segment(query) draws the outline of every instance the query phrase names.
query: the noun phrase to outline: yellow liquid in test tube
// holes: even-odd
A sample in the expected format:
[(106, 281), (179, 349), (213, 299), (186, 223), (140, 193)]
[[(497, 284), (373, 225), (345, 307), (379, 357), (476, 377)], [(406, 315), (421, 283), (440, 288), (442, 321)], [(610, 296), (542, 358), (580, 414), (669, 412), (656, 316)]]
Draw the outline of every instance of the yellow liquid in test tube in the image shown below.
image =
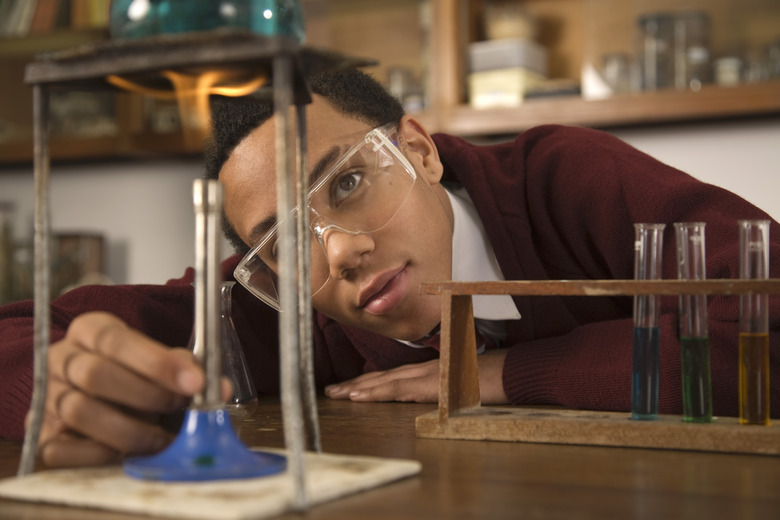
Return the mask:
[(741, 333), (739, 337), (739, 403), (740, 423), (744, 425), (769, 425), (770, 421), (769, 348), (769, 333)]

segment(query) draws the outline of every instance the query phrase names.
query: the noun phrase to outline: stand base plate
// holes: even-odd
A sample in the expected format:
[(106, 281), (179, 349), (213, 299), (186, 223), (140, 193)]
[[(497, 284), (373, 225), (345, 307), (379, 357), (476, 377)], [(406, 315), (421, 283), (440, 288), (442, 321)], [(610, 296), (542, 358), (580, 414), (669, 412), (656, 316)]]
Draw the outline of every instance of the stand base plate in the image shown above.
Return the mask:
[[(139, 480), (124, 475), (121, 466), (110, 467), (43, 471), (24, 476), (0, 480), (0, 496), (11, 499), (86, 508), (91, 508), (179, 519), (262, 519), (280, 515), (291, 510), (293, 491), (292, 481), (287, 473), (267, 477), (203, 482), (166, 482)], [(419, 473), (421, 465), (418, 461), (315, 453), (306, 453), (307, 498), (312, 506), (377, 487)], [(263, 451), (285, 454), (282, 450), (264, 449)]]

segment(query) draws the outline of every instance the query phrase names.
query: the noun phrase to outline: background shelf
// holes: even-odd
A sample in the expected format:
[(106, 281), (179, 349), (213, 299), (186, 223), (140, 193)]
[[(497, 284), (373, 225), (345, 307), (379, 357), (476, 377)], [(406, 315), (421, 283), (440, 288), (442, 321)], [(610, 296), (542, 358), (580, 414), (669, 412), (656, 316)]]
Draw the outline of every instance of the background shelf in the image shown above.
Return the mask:
[[(699, 91), (667, 90), (616, 95), (604, 99), (588, 100), (576, 95), (528, 99), (517, 107), (476, 110), (468, 104), (467, 73), (468, 44), (485, 39), (484, 8), (501, 0), (398, 0), (390, 3), (377, 0), (303, 0), (308, 43), (377, 60), (379, 64), (367, 69), (390, 87), (390, 72), (402, 68), (419, 87), (419, 96), (407, 106), (431, 130), (473, 137), (516, 134), (534, 125), (553, 123), (605, 128), (774, 116), (780, 114), (780, 78), (726, 87), (706, 85)], [(634, 53), (636, 17), (641, 13), (686, 9), (705, 9), (712, 13), (712, 57), (735, 53), (748, 57), (780, 37), (780, 4), (775, 0), (634, 0), (520, 0), (516, 1), (539, 21), (538, 41), (549, 51), (549, 79), (579, 83), (584, 64), (597, 64), (605, 52)], [(74, 17), (70, 26), (54, 28), (51, 32), (0, 38), (0, 67), (6, 84), (0, 106), (0, 165), (32, 161), (31, 92), (22, 82), (24, 66), (38, 53), (107, 39), (107, 27), (77, 24)], [(95, 137), (52, 135), (52, 157), (55, 161), (154, 154), (163, 142), (166, 153), (177, 152), (193, 155), (200, 152), (173, 135), (179, 122), (171, 120), (164, 133), (155, 125), (161, 113), (176, 115), (175, 105), (162, 103), (141, 105), (136, 96), (118, 94), (113, 112), (115, 134)]]

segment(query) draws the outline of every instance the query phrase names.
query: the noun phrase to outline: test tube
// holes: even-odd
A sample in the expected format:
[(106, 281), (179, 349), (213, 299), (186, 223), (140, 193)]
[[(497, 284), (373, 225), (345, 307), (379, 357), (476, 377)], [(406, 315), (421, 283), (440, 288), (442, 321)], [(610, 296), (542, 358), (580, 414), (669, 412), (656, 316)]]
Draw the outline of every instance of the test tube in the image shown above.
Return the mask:
[[(707, 295), (680, 294), (679, 299), (679, 330), (681, 354), (683, 408), (683, 421), (688, 422), (712, 422), (712, 404), (710, 358), (708, 331)], [(705, 223), (701, 222), (674, 223), (676, 237), (678, 276), (679, 280), (706, 280), (705, 253)]]
[[(770, 425), (768, 298), (767, 294), (746, 294), (740, 296), (739, 375), (739, 401), (740, 423), (744, 425)], [(769, 220), (739, 220), (740, 258), (740, 279), (768, 279), (769, 261)]]
[[(631, 420), (653, 420), (658, 418), (659, 372), (660, 317), (660, 295), (636, 295), (634, 301), (633, 354)], [(635, 228), (635, 280), (650, 280), (661, 279), (664, 224), (636, 223)]]

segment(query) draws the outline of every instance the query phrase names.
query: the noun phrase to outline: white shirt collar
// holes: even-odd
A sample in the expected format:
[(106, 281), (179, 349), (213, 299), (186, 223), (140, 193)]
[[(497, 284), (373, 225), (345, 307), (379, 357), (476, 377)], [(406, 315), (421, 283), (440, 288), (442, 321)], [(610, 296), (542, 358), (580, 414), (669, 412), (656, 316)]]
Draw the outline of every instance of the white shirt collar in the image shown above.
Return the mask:
[[(452, 251), (453, 262), (452, 269), (452, 281), (500, 281), (504, 280), (492, 247), (488, 240), (481, 221), (471, 200), (465, 189), (451, 190), (445, 189), (450, 200), (454, 217)], [(505, 320), (514, 320), (522, 318), (510, 295), (476, 295), (471, 298), (476, 326), (483, 335), (488, 335), (500, 342), (506, 337)], [(402, 340), (396, 340), (415, 348), (429, 348), (423, 345)], [(483, 346), (478, 348), (478, 354), (484, 350)]]
[[(445, 190), (450, 200), (454, 216), (454, 223), (452, 249), (453, 256), (452, 281), (501, 281), (505, 279), (500, 269), (492, 247), (489, 242), (482, 223), (470, 198), (465, 189), (461, 188), (456, 190)], [(520, 319), (520, 315), (510, 295), (476, 295), (472, 297), (474, 317), (480, 319), (497, 320)]]

